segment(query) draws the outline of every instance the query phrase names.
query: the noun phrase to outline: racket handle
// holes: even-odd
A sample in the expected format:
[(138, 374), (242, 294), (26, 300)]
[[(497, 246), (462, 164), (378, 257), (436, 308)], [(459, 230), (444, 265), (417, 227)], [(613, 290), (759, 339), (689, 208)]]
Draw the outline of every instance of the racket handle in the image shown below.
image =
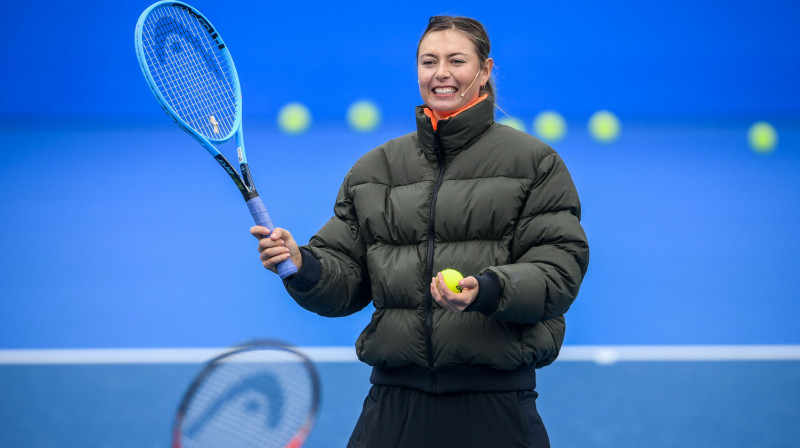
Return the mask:
[[(275, 227), (260, 197), (257, 196), (247, 201), (246, 203), (251, 214), (256, 224), (257, 225), (265, 227), (271, 232), (273, 231)], [(282, 280), (283, 279), (297, 272), (297, 268), (291, 260), (292, 259), (287, 259), (277, 265), (278, 274)]]

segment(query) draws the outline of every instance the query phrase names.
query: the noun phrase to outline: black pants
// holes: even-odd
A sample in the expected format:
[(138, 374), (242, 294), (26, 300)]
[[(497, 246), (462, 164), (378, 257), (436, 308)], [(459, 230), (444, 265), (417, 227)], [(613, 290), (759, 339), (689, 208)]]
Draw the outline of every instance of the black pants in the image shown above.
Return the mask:
[(535, 403), (538, 394), (534, 391), (502, 392), (470, 392), (447, 394), (431, 394), (407, 388), (376, 385), (372, 387), (364, 403), (363, 409), (347, 447), (352, 448), (470, 448), (496, 447), (501, 448), (550, 448), (549, 440)]

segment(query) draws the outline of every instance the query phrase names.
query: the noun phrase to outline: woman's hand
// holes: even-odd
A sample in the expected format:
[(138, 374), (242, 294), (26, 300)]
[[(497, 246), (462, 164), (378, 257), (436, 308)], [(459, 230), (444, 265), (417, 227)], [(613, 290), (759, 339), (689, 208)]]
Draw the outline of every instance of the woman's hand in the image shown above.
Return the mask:
[(474, 301), (478, 294), (479, 284), (476, 278), (471, 276), (460, 279), (458, 283), (462, 288), (462, 293), (455, 293), (448, 288), (440, 271), (436, 277), (432, 278), (430, 286), (431, 293), (435, 301), (443, 307), (449, 310), (457, 312), (463, 311), (467, 307)]
[(259, 257), (264, 267), (273, 272), (277, 273), (277, 265), (281, 262), (290, 258), (299, 271), (302, 266), (302, 258), (297, 244), (289, 231), (279, 228), (275, 228), (271, 234), (267, 228), (260, 226), (254, 226), (250, 229), (250, 233), (259, 240), (258, 247)]

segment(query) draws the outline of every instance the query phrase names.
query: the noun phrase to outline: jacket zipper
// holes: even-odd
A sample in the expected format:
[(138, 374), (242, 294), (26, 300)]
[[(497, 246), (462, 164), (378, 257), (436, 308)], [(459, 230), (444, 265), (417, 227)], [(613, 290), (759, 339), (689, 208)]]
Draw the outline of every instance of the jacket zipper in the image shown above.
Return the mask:
[[(426, 262), (425, 270), (426, 274), (426, 285), (432, 280), (435, 243), (435, 217), (437, 197), (439, 189), (442, 183), (446, 166), (446, 158), (440, 146), (440, 139), (438, 131), (434, 131), (434, 149), (437, 158), (438, 176), (433, 191), (430, 208), (428, 226), (428, 240)], [(438, 389), (434, 366), (432, 341), (433, 323), (433, 298), (429, 290), (426, 295), (426, 317), (425, 321), (426, 329), (426, 339), (427, 359), (428, 365), (431, 375), (431, 385), (434, 393)]]

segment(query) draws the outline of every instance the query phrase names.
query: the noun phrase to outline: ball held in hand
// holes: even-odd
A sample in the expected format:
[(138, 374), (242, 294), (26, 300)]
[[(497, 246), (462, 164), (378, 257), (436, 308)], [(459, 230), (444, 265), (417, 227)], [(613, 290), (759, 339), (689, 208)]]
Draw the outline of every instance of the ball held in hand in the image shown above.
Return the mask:
[(458, 286), (458, 281), (463, 278), (462, 274), (458, 271), (454, 269), (449, 268), (442, 271), (440, 271), (446, 284), (451, 291), (455, 293), (461, 293), (463, 288), (459, 284)]

